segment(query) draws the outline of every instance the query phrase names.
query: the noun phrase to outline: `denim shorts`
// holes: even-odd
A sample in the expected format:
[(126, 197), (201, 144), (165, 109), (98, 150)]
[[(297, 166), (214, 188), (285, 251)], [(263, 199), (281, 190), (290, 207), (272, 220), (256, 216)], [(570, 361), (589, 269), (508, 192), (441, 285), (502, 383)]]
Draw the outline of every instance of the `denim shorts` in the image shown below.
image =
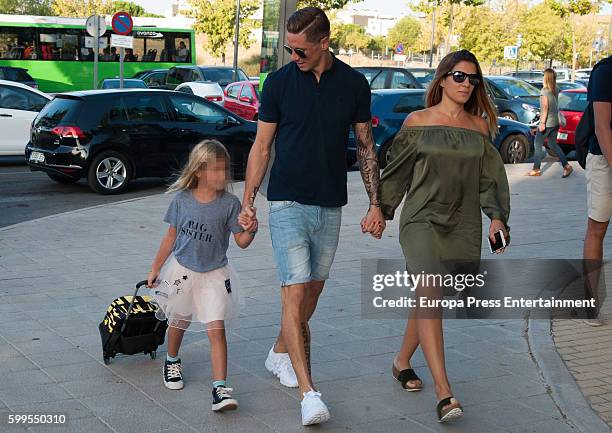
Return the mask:
[(270, 207), (269, 224), (273, 249), (277, 264), (281, 286), (286, 286), (324, 280), (328, 278), (338, 244), (342, 211), (342, 207), (324, 207), (312, 205), (306, 205), (293, 201), (270, 201)]

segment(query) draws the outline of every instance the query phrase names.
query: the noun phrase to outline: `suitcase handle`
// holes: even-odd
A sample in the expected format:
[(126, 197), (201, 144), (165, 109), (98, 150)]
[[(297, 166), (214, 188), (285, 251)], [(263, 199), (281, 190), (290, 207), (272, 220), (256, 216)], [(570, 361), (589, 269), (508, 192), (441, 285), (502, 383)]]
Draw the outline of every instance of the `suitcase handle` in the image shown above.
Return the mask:
[(148, 280), (142, 280), (137, 283), (136, 286), (133, 296), (127, 311), (126, 316), (121, 328), (121, 333), (123, 333), (127, 324), (128, 319), (131, 313), (135, 299), (140, 288), (141, 287), (148, 284)]

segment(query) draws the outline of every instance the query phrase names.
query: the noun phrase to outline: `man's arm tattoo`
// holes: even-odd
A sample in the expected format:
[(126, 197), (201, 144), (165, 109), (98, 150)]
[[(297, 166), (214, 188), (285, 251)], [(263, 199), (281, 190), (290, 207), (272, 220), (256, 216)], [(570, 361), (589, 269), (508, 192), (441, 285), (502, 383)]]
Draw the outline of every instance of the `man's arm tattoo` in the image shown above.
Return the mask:
[(358, 123), (354, 124), (355, 135), (357, 146), (357, 157), (362, 178), (370, 200), (370, 204), (376, 206), (380, 206), (379, 193), (379, 172), (378, 159), (376, 154), (371, 122), (370, 121), (363, 123)]
[(259, 189), (259, 186), (255, 186), (253, 189), (253, 191), (250, 198), (250, 203), (248, 204), (252, 207), (253, 207), (256, 197), (257, 193)]

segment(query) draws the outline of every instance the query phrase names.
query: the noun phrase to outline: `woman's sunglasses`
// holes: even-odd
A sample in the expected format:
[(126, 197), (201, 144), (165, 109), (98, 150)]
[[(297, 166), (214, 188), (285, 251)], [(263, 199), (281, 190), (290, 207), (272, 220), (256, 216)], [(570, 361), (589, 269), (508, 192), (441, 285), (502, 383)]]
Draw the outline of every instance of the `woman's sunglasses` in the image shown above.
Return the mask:
[(287, 45), (284, 45), (284, 49), (286, 50), (289, 55), (291, 55), (295, 52), (301, 59), (305, 59), (307, 55), (306, 54), (305, 50), (300, 48), (293, 48)]
[(476, 86), (480, 83), (481, 79), (480, 74), (468, 74), (464, 72), (460, 71), (451, 71), (446, 74), (446, 76), (452, 76), (454, 81), (458, 83), (463, 83), (468, 77), (470, 85)]

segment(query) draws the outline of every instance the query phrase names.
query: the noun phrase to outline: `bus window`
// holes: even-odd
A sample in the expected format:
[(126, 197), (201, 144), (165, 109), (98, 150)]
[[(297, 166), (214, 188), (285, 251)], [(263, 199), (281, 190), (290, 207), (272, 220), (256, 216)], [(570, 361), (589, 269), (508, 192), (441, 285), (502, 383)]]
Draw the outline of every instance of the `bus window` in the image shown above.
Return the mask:
[(39, 48), (36, 39), (36, 34), (34, 29), (26, 28), (2, 27), (0, 30), (0, 59), (20, 59), (29, 60), (37, 58)]
[(174, 61), (179, 62), (190, 62), (190, 53), (189, 38), (181, 37), (174, 37), (174, 43), (175, 57)]
[(39, 38), (41, 56), (40, 58), (44, 60), (80, 60), (80, 47), (79, 38), (82, 30), (77, 29), (65, 29), (45, 29), (40, 31)]

